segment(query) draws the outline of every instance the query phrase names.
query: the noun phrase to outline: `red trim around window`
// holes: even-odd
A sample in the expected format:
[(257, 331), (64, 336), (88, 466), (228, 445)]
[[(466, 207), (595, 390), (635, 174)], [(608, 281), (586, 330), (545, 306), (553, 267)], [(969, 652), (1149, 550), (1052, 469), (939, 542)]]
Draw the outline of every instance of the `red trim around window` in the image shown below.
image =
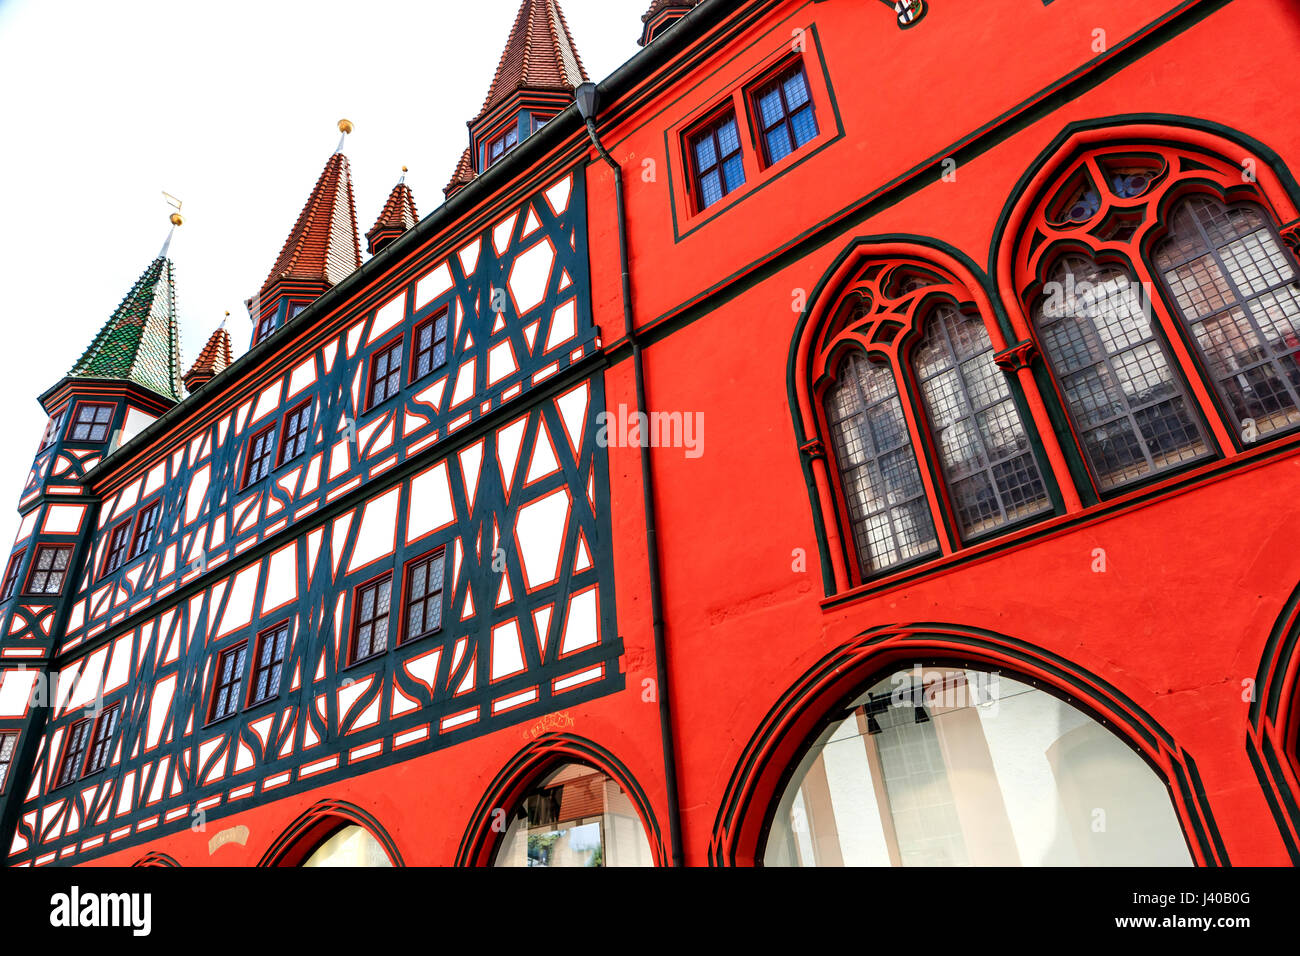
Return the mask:
[[(250, 481), (252, 466), (254, 460), (253, 449), (258, 440), (275, 429), (277, 423), (273, 422), (258, 431), (250, 435), (247, 441), (245, 457), (240, 486), (240, 492), (246, 489), (255, 482)], [(275, 455), (273, 451), (270, 456), (270, 461), (274, 463)], [(273, 469), (268, 465), (267, 474)], [(263, 476), (255, 480), (261, 481)], [(264, 456), (258, 456), (259, 461)]]
[[(374, 349), (368, 359), (364, 399), (361, 406), (366, 413), (389, 400), (402, 390), (403, 378), (399, 369), (399, 384), (397, 390), (390, 394), (386, 394), (384, 398), (378, 402), (373, 401), (375, 378), (375, 368), (379, 357), (391, 353), (395, 347), (403, 363), (406, 358), (405, 349), (403, 345), (404, 333), (399, 333)], [(390, 372), (385, 373), (385, 377), (392, 372), (390, 366)]]
[[(306, 451), (286, 457), (285, 452), (289, 438), (289, 421), (294, 418), (304, 409), (312, 406), (312, 399), (307, 399), (290, 409), (282, 418), (280, 433), (277, 450), (275, 457), (275, 468), (279, 468)], [(305, 430), (309, 436), (313, 422), (309, 420)], [(299, 432), (294, 435), (295, 440), (303, 432)]]
[[(399, 598), (391, 592), (393, 572), (389, 570), (353, 587), (351, 615), (349, 630), (347, 661), (348, 666), (368, 660), (381, 655), (394, 646), (393, 621), (394, 602)], [(360, 596), (364, 589), (375, 587), (380, 583), (387, 579), (390, 589), (389, 622), (385, 650), (377, 653), (373, 651), (364, 658), (357, 658), (357, 640), (361, 623), (359, 617)], [(373, 649), (373, 631), (370, 645)]]
[[(111, 528), (107, 542), (107, 546), (97, 578), (102, 578), (114, 572), (127, 563), (129, 551), (132, 540), (131, 530), (132, 522), (129, 518), (120, 522)], [(114, 554), (119, 533), (122, 534), (121, 546), (120, 550), (122, 555), (121, 560), (110, 566)]]
[(6, 601), (13, 597), (16, 587), (19, 569), (26, 549), (24, 548), (12, 553), (6, 568), (2, 590), (0, 590), (0, 601)]

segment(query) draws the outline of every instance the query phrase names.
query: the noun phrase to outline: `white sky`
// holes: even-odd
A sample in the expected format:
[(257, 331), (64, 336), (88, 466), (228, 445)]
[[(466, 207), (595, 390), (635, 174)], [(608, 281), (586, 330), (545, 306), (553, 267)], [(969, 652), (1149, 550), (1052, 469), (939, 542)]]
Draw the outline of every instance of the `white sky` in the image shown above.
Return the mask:
[[(356, 126), (344, 149), (351, 161), (359, 230), (371, 227), (404, 164), (422, 216), (434, 209), (469, 138), (465, 124), (481, 107), (521, 0), (229, 0), (217, 5), (171, 0), (0, 0), (0, 322), (0, 399), (5, 410), (0, 458), (0, 549), (17, 533), (16, 504), (47, 418), (35, 398), (62, 378), (161, 246), (168, 228), (163, 189), (183, 200), (186, 223), (173, 240), (184, 372), (227, 309), (237, 356), (246, 350), (251, 328), (243, 301), (258, 290), (338, 138), (337, 119), (347, 116)], [(647, 0), (561, 0), (587, 74), (599, 82), (635, 53)]]

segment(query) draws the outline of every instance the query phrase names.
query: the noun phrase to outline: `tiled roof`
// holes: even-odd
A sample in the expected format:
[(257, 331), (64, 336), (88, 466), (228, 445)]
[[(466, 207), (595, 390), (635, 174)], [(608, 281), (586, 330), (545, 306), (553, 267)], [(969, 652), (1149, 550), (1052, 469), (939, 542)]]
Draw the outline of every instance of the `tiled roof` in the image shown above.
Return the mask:
[(412, 192), (404, 181), (399, 181), (390, 194), (374, 226), (366, 233), (369, 250), (373, 255), (379, 245), (400, 235), (418, 223), (419, 218)]
[(653, 0), (648, 10), (641, 18), (644, 25), (642, 36), (638, 43), (644, 47), (651, 39), (650, 35), (659, 24), (672, 21), (690, 12), (701, 0)]
[(283, 279), (324, 281), (328, 285), (334, 285), (360, 267), (361, 257), (349, 162), (342, 153), (335, 153), (327, 163), (261, 290), (264, 294), (277, 282)]
[(69, 372), (70, 376), (108, 379), (133, 382), (179, 403), (181, 397), (180, 366), (173, 268), (171, 261), (164, 256), (160, 256), (149, 265), (105, 324), (80, 359)]
[(483, 107), (476, 119), (483, 116), (518, 89), (572, 90), (588, 79), (575, 47), (565, 18), (557, 0), (523, 0)]
[(473, 168), (471, 148), (467, 147), (461, 157), (451, 180), (444, 190), (445, 196), (449, 198), (457, 190), (473, 181), (476, 175)]
[(233, 357), (230, 337), (224, 322), (212, 334), (190, 369), (183, 377), (185, 387), (192, 392), (232, 364)]

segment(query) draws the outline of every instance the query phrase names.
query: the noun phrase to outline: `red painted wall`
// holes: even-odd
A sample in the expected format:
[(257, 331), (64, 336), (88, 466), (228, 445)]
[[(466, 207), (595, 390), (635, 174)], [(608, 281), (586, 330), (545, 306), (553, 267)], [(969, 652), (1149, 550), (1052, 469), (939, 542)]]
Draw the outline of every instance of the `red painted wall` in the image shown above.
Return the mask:
[[(1177, 8), (1173, 0), (1056, 0), (973, 4), (932, 0), (927, 18), (903, 32), (877, 3), (815, 3), (790, 0), (718, 55), (701, 62), (604, 138), (627, 177), (636, 322), (646, 330), (685, 313), (706, 290), (717, 290), (694, 320), (649, 343), (645, 353), (650, 408), (703, 414), (704, 454), (694, 459), (670, 447), (653, 451), (686, 862), (708, 863), (720, 807), (747, 744), (785, 691), (817, 660), (867, 629), (921, 620), (986, 629), (1035, 645), (1106, 681), (1162, 726), (1196, 765), (1226, 849), (1235, 864), (1285, 864), (1288, 855), (1245, 750), (1247, 715), (1241, 684), (1256, 675), (1270, 630), (1300, 578), (1299, 442), (1282, 439), (1286, 452), (1239, 468), (1220, 461), (1194, 484), (1125, 508), (1096, 507), (1047, 521), (1060, 530), (979, 559), (950, 561), (911, 582), (832, 602), (824, 591), (810, 496), (802, 472), (787, 390), (787, 365), (797, 321), (796, 289), (808, 294), (854, 237), (906, 232), (944, 241), (987, 270), (995, 226), (1019, 179), (1066, 124), (1119, 114), (1179, 114), (1224, 125), (1263, 142), (1292, 170), (1300, 169), (1300, 101), (1290, 93), (1300, 41), (1300, 13), (1287, 0), (1235, 0), (1029, 122), (1015, 121), (1022, 106), (1074, 71), (1106, 69), (1093, 49), (1094, 29), (1105, 29), (1109, 50)], [(680, 158), (665, 154), (665, 131), (707, 104), (754, 63), (813, 26), (844, 126), (844, 136), (676, 242), (669, 185), (680, 192)], [(533, 728), (518, 727), (222, 820), (206, 833), (181, 834), (152, 846), (186, 864), (254, 864), (297, 815), (324, 797), (355, 802), (381, 820), (409, 864), (452, 863), (494, 776), (531, 741)], [(557, 722), (614, 753), (646, 792), (666, 844), (668, 825), (657, 711), (645, 682), (655, 675), (638, 451), (615, 447), (610, 451), (613, 532), (626, 691), (566, 711)], [(616, 226), (610, 171), (600, 163), (588, 167), (594, 307), (608, 347), (618, 348), (622, 323)], [(999, 124), (991, 146), (957, 166), (957, 180), (901, 191), (860, 224), (831, 225), (855, 204), (992, 124)], [(634, 405), (632, 363), (626, 349), (607, 374), (609, 408)], [(240, 824), (251, 831), (246, 846), (230, 843), (208, 853), (213, 831)], [(748, 809), (749, 827), (765, 813), (776, 779), (766, 779)], [(773, 254), (816, 226), (827, 227), (773, 267)], [(97, 861), (120, 866), (144, 855), (135, 848)], [(1093, 549), (1106, 549), (1107, 571), (1093, 572)], [(791, 570), (795, 548), (807, 553), (806, 571)], [(646, 159), (656, 163), (653, 182), (641, 178)], [(794, 738), (775, 752), (793, 756)]]

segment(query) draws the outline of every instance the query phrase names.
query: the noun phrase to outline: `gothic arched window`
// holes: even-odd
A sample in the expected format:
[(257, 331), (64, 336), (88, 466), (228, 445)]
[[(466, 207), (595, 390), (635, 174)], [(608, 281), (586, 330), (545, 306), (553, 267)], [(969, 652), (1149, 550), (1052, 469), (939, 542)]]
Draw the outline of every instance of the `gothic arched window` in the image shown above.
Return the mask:
[(912, 355), (912, 369), (924, 404), (960, 532), (965, 538), (974, 536), (1050, 509), (1051, 505), (1025, 429), (1004, 373), (997, 367), (988, 333), (978, 314), (943, 303), (930, 311), (924, 322), (923, 336)]
[(854, 266), (807, 341), (811, 391), (821, 411), (816, 428), (826, 441), (827, 484), (840, 493), (825, 513), (839, 527), (844, 561), (835, 574), (862, 580), (945, 554), (1054, 510), (1047, 483), (1017, 399), (1014, 375), (999, 367), (973, 282), (935, 261), (883, 256)]
[(1209, 446), (1175, 366), (1154, 328), (1149, 304), (1126, 269), (1101, 265), (1081, 255), (1067, 255), (1056, 264), (1044, 285), (1045, 294), (1034, 314), (1034, 327), (1100, 489), (1108, 490), (1209, 454)]
[(850, 352), (841, 364), (836, 385), (827, 393), (826, 409), (859, 562), (864, 576), (939, 550), (911, 436), (906, 423), (891, 367), (869, 360), (860, 350)]
[(1290, 257), (1262, 209), (1253, 203), (1228, 206), (1213, 198), (1195, 194), (1181, 201), (1171, 213), (1169, 234), (1153, 249), (1153, 262), (1172, 299), (1176, 313), (1190, 331), (1206, 369), (1240, 433), (1252, 431), (1261, 437), (1300, 422), (1300, 283)]

